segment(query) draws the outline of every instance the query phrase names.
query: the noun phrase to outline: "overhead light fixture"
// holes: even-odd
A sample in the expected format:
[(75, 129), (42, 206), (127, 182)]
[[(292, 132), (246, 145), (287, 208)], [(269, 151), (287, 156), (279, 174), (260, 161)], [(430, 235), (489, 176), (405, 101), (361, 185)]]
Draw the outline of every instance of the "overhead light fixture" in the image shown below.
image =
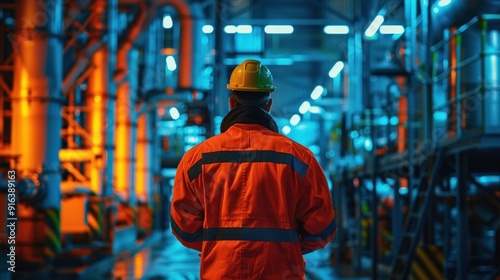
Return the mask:
[(282, 129), (282, 131), (284, 135), (288, 135), (291, 131), (291, 128), (287, 125), (285, 125)]
[(369, 37), (373, 37), (376, 33), (384, 21), (384, 17), (381, 15), (377, 15), (373, 21), (369, 26), (365, 32), (365, 36)]
[(311, 106), (309, 102), (308, 101), (304, 101), (299, 108), (299, 112), (302, 114), (305, 114), (309, 110)]
[(291, 117), (290, 122), (290, 123), (292, 126), (296, 126), (299, 123), (301, 119), (300, 115), (296, 114), (295, 114)]
[(344, 25), (326, 25), (323, 30), (325, 34), (348, 34), (349, 32), (349, 27)]
[(167, 56), (166, 60), (167, 68), (170, 71), (172, 71), (176, 70), (176, 65), (175, 58), (172, 56)]
[(294, 29), (292, 25), (266, 25), (264, 29), (265, 33), (270, 34), (289, 34), (293, 33)]
[(169, 29), (173, 27), (173, 21), (170, 15), (166, 15), (165, 17), (164, 15), (163, 22), (163, 26), (165, 29)]
[(238, 25), (236, 28), (236, 32), (242, 34), (248, 34), (252, 33), (252, 26), (250, 25)]
[(322, 86), (319, 85), (315, 87), (311, 94), (311, 99), (316, 100), (320, 98), (323, 93), (324, 89)]
[(337, 61), (339, 62), (336, 62), (329, 72), (329, 77), (334, 78), (336, 78), (340, 73), (344, 67), (344, 63), (341, 61)]
[(208, 34), (212, 33), (214, 31), (214, 27), (211, 25), (204, 25), (202, 28), (203, 33)]
[(405, 30), (405, 28), (401, 25), (384, 25), (380, 26), (380, 33), (383, 34), (403, 34)]
[(311, 106), (309, 110), (309, 112), (314, 114), (318, 114), (322, 112), (322, 108), (318, 106)]
[(172, 118), (172, 119), (176, 120), (179, 119), (180, 115), (180, 114), (177, 108), (175, 107), (173, 107), (169, 109), (169, 113)]
[(251, 34), (253, 29), (251, 25), (237, 25), (239, 26), (231, 25), (226, 25), (224, 28), (225, 33), (232, 34), (236, 33), (243, 34)]
[(440, 7), (443, 7), (449, 5), (451, 2), (451, 0), (440, 0), (437, 5)]
[(234, 25), (228, 25), (224, 27), (224, 32), (227, 33), (231, 34), (236, 33), (236, 26)]

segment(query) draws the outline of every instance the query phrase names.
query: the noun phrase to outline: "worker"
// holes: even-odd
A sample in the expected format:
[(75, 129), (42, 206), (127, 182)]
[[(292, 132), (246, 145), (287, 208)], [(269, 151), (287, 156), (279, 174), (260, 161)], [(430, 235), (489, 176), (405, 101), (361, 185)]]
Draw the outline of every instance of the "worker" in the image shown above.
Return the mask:
[(221, 134), (210, 138), (186, 152), (178, 166), (174, 183), (171, 210), (171, 223), (173, 233), (184, 246), (200, 251), (201, 262), (200, 269), (201, 279), (304, 279), (305, 262), (302, 255), (324, 247), (333, 239), (336, 232), (335, 215), (325, 175), (313, 154), (305, 147), (280, 134), (276, 123), (269, 114), (273, 102), (269, 94), (275, 90), (271, 73), (268, 68), (256, 60), (245, 60), (232, 71), (227, 89), (231, 91), (229, 99), (230, 111), (221, 122)]

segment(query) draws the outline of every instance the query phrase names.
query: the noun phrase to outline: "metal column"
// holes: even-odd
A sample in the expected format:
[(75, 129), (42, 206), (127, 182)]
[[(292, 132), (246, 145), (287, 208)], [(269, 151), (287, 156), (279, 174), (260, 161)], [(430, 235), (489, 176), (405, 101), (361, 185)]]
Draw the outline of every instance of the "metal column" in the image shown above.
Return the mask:
[(468, 269), (469, 271), (468, 254), (468, 246), (469, 242), (468, 233), (468, 223), (467, 202), (468, 180), (468, 171), (467, 156), (466, 152), (459, 153), (456, 154), (455, 162), (455, 166), (457, 174), (457, 190), (456, 194), (457, 206), (457, 234), (456, 238), (457, 258), (457, 279), (462, 280), (467, 279)]
[(152, 111), (148, 111), (138, 117), (137, 139), (136, 154), (137, 163), (135, 167), (136, 179), (136, 189), (137, 197), (150, 206), (152, 202), (153, 168), (151, 159), (154, 155), (153, 150), (153, 133), (152, 129), (153, 125), (152, 118)]
[(45, 198), (38, 202), (38, 206), (42, 209), (45, 217), (45, 245), (44, 254), (50, 258), (61, 250), (60, 235), (60, 201), (61, 195), (60, 186), (61, 180), (59, 154), (61, 143), (60, 133), (62, 125), (61, 112), (62, 104), (62, 60), (63, 48), (62, 39), (63, 17), (63, 2), (55, 0), (43, 1), (20, 0), (16, 2), (16, 33), (12, 41), (15, 54), (14, 63), (14, 79), (12, 99), (13, 122), (12, 143), (13, 154), (21, 154), (18, 165), (19, 178), (30, 177), (48, 190)]
[(108, 196), (112, 194), (113, 161), (115, 109), (115, 100), (116, 98), (113, 80), (113, 74), (115, 70), (117, 30), (116, 26), (117, 6), (117, 0), (108, 1), (96, 0), (91, 5), (91, 9), (97, 12), (90, 26), (92, 35), (100, 39), (107, 38), (107, 44), (99, 49), (91, 58), (91, 64), (94, 66), (92, 72), (88, 79), (88, 90), (86, 96), (87, 117), (86, 120), (91, 140), (90, 146), (93, 157), (90, 166), (89, 176), (92, 190), (99, 195)]
[(136, 161), (135, 154), (135, 150), (137, 122), (137, 118), (134, 107), (137, 100), (137, 84), (135, 80), (137, 79), (137, 65), (138, 53), (136, 49), (125, 55), (120, 55), (118, 63), (120, 70), (127, 71), (129, 80), (125, 80), (118, 88), (116, 110), (116, 145), (115, 164), (116, 191), (121, 197), (131, 205), (135, 205), (134, 174), (134, 166)]

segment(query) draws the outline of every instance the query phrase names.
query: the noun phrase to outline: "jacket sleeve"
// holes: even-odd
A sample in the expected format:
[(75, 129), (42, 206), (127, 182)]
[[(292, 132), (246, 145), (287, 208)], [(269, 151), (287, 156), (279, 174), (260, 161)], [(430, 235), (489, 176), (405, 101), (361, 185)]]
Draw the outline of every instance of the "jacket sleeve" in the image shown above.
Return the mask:
[(171, 207), (171, 222), (172, 232), (181, 243), (186, 247), (201, 251), (202, 246), (204, 213), (202, 205), (198, 196), (189, 178), (185, 162), (182, 159), (178, 167), (174, 181), (173, 192)]
[(298, 228), (302, 253), (305, 254), (324, 247), (334, 238), (336, 232), (335, 215), (329, 190), (325, 175), (319, 164), (313, 156), (309, 164), (304, 183), (301, 187), (302, 190), (297, 209)]

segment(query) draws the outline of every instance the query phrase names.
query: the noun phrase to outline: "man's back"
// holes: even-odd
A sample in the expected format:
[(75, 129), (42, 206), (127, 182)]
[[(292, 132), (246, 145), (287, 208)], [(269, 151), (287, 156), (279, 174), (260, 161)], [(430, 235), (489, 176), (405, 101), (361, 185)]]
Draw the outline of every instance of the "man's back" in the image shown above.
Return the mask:
[(333, 237), (335, 232), (334, 213), (324, 174), (312, 154), (302, 146), (279, 134), (261, 125), (236, 123), (221, 134), (211, 138), (187, 152), (179, 165), (174, 187), (174, 194), (172, 208), (172, 227), (176, 235), (184, 245), (201, 251), (201, 275), (203, 279), (290, 279), (304, 276), (305, 263), (302, 257), (303, 253), (324, 247)]

